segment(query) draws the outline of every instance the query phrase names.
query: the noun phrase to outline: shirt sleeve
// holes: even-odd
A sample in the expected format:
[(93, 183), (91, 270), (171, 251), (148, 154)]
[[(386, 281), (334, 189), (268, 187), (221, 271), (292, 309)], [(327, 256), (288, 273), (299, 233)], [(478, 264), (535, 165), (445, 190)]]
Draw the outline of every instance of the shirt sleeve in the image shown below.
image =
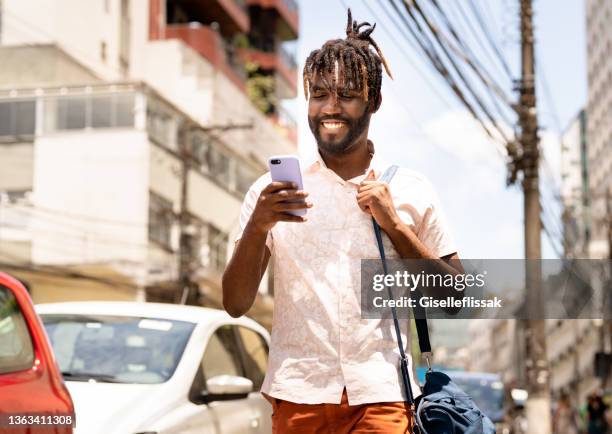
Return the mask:
[[(235, 238), (235, 242), (239, 241), (257, 203), (261, 191), (270, 181), (269, 173), (267, 173), (261, 177), (251, 186), (246, 194), (242, 204), (239, 219), (239, 229)], [(272, 231), (269, 231), (266, 238), (266, 245), (271, 253), (273, 249), (273, 242)]]
[(430, 249), (434, 256), (440, 258), (457, 252), (455, 241), (451, 233), (446, 216), (443, 210), (438, 196), (434, 188), (428, 181), (424, 181), (425, 185), (426, 195), (429, 199), (429, 206), (426, 208), (418, 235), (419, 239)]

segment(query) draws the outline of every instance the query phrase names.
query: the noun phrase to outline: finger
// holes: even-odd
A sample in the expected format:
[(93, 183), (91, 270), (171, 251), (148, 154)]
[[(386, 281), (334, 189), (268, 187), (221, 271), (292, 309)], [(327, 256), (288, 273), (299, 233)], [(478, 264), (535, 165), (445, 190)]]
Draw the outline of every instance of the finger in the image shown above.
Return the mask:
[(377, 185), (386, 186), (389, 184), (387, 183), (382, 181), (374, 180), (364, 180), (359, 184), (362, 185)]
[(272, 194), (272, 201), (275, 202), (287, 201), (298, 200), (304, 200), (308, 195), (308, 193), (302, 190), (297, 190), (293, 189), (291, 190), (281, 190), (277, 192)]
[(359, 207), (364, 211), (369, 207), (370, 203), (370, 198), (366, 197), (361, 197), (363, 198), (358, 198), (357, 202)]
[(278, 203), (274, 206), (274, 210), (278, 212), (284, 212), (282, 211), (292, 210), (305, 209), (312, 208), (313, 204), (312, 203), (300, 202), (280, 202), (282, 203)]
[(369, 190), (364, 192), (358, 193), (356, 197), (358, 201), (364, 201), (369, 202), (372, 198), (375, 195), (376, 191)]
[(304, 222), (308, 219), (304, 216), (296, 216), (292, 214), (286, 213), (280, 213), (278, 216), (278, 221), (293, 222)]
[(290, 182), (278, 181), (274, 181), (269, 184), (264, 188), (263, 192), (270, 193), (285, 189), (296, 189), (297, 187), (296, 183)]
[(377, 188), (384, 188), (384, 184), (376, 183), (370, 183), (372, 184), (368, 184), (360, 185), (358, 189), (358, 193), (359, 193), (371, 190)]
[(281, 201), (286, 200), (291, 195), (298, 191), (294, 189), (281, 189), (270, 193), (269, 196), (273, 202)]
[(370, 169), (370, 170), (367, 175), (365, 179), (368, 180), (374, 180), (376, 179), (375, 174), (373, 169)]
[(364, 203), (360, 202), (358, 202), (358, 205), (361, 210), (365, 212), (366, 208), (366, 205)]

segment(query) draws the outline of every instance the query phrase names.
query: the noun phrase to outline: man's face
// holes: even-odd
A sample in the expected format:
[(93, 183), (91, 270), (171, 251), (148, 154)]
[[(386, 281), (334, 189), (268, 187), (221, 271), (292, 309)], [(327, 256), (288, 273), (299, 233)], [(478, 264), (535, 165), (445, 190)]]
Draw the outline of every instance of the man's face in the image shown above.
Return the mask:
[(319, 148), (331, 154), (342, 154), (351, 148), (361, 136), (366, 135), (371, 114), (370, 105), (364, 100), (361, 92), (355, 89), (354, 85), (350, 82), (348, 91), (345, 92), (342, 77), (339, 78), (336, 91), (330, 87), (333, 73), (322, 76), (318, 73), (311, 85), (308, 109), (308, 119), (310, 128), (317, 142)]

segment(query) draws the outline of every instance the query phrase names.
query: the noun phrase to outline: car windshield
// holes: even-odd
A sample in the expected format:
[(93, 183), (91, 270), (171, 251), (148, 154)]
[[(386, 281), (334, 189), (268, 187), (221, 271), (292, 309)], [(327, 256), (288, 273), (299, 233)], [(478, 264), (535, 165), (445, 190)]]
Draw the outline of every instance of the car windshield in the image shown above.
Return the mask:
[(96, 315), (40, 314), (51, 342), (59, 367), (66, 380), (75, 381), (88, 381), (93, 379), (100, 382), (152, 384), (165, 382), (172, 376), (181, 357), (195, 324), (190, 322), (151, 318)]
[(493, 378), (479, 377), (477, 376), (473, 377), (453, 376), (449, 374), (453, 382), (462, 389), (465, 393), (471, 397), (484, 414), (488, 416), (492, 419), (497, 419), (499, 414), (503, 408), (503, 397), (504, 399), (503, 383), (497, 379)]

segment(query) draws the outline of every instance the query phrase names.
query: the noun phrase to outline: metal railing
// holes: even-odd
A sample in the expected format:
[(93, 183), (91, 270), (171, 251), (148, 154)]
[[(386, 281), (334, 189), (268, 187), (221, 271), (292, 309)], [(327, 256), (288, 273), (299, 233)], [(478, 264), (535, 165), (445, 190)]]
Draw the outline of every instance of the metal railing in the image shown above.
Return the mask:
[(281, 44), (279, 44), (278, 47), (277, 52), (279, 56), (282, 61), (290, 70), (294, 70), (297, 69), (297, 62), (295, 56)]

